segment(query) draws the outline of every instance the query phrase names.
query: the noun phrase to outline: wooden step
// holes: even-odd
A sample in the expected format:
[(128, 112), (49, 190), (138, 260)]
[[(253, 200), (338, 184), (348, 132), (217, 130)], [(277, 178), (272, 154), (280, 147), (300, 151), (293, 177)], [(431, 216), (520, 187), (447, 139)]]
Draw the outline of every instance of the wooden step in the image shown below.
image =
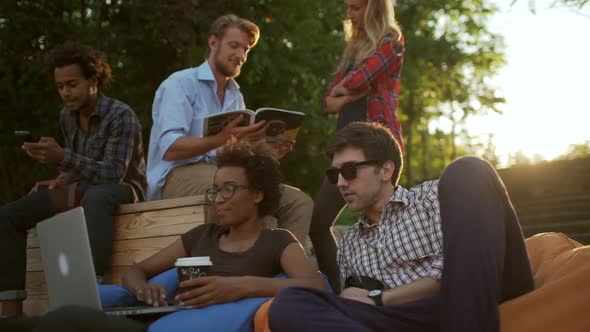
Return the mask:
[(535, 207), (553, 205), (558, 205), (562, 204), (566, 205), (573, 204), (583, 204), (587, 205), (590, 201), (590, 194), (578, 194), (574, 195), (555, 195), (540, 197), (532, 199), (520, 200), (514, 200), (512, 201), (515, 207), (523, 209), (530, 207)]
[(518, 213), (519, 220), (522, 225), (533, 225), (555, 223), (569, 223), (576, 222), (582, 220), (590, 220), (590, 211), (587, 212), (583, 211), (571, 211), (566, 210), (562, 211), (557, 211), (553, 213), (540, 214), (536, 215), (528, 215), (522, 216)]

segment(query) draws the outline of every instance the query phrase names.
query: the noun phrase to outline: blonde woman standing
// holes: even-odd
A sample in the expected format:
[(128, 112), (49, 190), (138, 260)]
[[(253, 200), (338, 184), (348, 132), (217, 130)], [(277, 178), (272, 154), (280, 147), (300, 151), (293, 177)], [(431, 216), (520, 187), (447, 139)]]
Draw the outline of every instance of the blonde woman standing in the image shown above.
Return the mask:
[[(400, 28), (395, 19), (392, 0), (345, 0), (347, 11), (347, 19), (344, 25), (345, 37), (347, 44), (333, 81), (328, 85), (323, 104), (325, 113), (338, 113), (337, 130), (341, 129), (349, 123), (356, 121), (381, 123), (388, 128), (403, 148), (400, 123), (397, 114), (398, 99), (400, 90), (400, 75), (402, 67), (404, 50), (404, 41)], [(330, 182), (325, 178), (321, 188), (314, 200), (314, 210), (310, 230), (310, 234), (316, 253), (320, 270), (327, 274), (330, 282), (335, 291), (341, 289), (336, 258), (336, 243), (330, 229), (336, 217), (344, 205), (344, 201), (335, 184)]]

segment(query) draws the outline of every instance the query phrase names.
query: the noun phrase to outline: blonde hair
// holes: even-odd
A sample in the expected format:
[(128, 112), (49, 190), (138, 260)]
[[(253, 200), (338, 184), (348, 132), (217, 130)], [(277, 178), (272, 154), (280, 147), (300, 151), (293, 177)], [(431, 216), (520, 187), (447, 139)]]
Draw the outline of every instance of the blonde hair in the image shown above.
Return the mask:
[[(254, 47), (257, 43), (259, 39), (260, 35), (260, 31), (258, 26), (251, 21), (237, 16), (233, 14), (228, 14), (220, 17), (215, 20), (210, 27), (210, 31), (209, 35), (217, 37), (218, 39), (222, 39), (225, 33), (229, 28), (233, 27), (237, 27), (242, 31), (247, 34), (250, 39), (249, 47)], [(209, 48), (205, 56), (208, 56), (210, 52)]]
[(400, 41), (402, 35), (401, 30), (395, 19), (395, 15), (392, 0), (366, 0), (366, 5), (364, 15), (364, 23), (361, 31), (356, 31), (352, 28), (351, 23), (348, 19), (344, 23), (344, 33), (347, 46), (344, 51), (340, 65), (338, 70), (345, 71), (351, 66), (355, 68), (359, 67), (369, 56), (373, 54), (385, 36), (391, 34), (394, 42)]

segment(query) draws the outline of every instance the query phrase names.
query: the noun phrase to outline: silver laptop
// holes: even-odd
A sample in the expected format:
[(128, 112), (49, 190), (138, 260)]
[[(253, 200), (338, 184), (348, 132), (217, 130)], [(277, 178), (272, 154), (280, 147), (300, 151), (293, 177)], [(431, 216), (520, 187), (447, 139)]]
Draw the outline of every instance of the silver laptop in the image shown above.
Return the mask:
[(79, 207), (54, 216), (36, 225), (39, 240), (46, 282), (48, 288), (50, 308), (52, 310), (65, 305), (78, 305), (101, 310), (110, 315), (121, 315), (128, 316), (171, 312), (183, 309), (185, 307), (175, 306), (152, 307), (147, 305), (135, 307), (119, 307), (103, 309), (100, 300), (87, 229), (83, 208)]

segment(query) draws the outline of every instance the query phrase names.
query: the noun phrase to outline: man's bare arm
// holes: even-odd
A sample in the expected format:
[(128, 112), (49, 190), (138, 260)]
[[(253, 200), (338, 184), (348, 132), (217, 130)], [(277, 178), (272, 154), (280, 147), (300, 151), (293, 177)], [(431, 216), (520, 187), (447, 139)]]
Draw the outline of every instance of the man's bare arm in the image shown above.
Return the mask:
[(385, 291), (382, 296), (384, 306), (399, 305), (431, 296), (437, 293), (440, 289), (440, 282), (437, 280), (430, 277), (427, 277), (411, 283)]

